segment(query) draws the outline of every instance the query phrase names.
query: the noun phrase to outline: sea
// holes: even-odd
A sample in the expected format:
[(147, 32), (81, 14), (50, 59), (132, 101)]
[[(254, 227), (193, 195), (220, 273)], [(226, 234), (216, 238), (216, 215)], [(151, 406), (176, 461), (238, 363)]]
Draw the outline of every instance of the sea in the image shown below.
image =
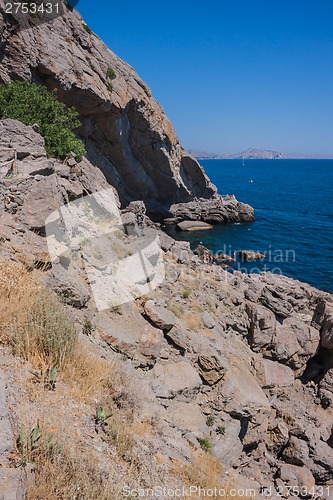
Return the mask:
[[(240, 201), (250, 204), (255, 209), (255, 221), (250, 223), (231, 223), (214, 226), (212, 230), (178, 233), (176, 238), (190, 241), (192, 249), (200, 242), (214, 252), (226, 253), (231, 256), (236, 255), (236, 261), (230, 265), (230, 271), (237, 270), (256, 273), (267, 271), (283, 274), (301, 281), (306, 282), (322, 290), (333, 292), (333, 160), (295, 159), (245, 159), (221, 160), (199, 160), (212, 182), (217, 186), (220, 195), (234, 195)], [(263, 261), (243, 262), (236, 254), (242, 250), (252, 250), (265, 254)]]

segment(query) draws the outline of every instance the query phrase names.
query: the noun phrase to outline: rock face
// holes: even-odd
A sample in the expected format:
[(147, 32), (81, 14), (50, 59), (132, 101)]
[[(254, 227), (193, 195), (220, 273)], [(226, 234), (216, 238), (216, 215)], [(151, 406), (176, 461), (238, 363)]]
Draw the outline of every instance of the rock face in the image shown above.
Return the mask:
[[(3, 2), (0, 6), (1, 59), (0, 70), (0, 81), (4, 82), (14, 78), (45, 84), (49, 90), (56, 89), (60, 100), (78, 110), (82, 123), (80, 134), (84, 141), (90, 161), (101, 168), (107, 179), (117, 190), (122, 203), (126, 205), (132, 200), (145, 200), (148, 210), (158, 210), (162, 204), (166, 210), (172, 203), (190, 201), (194, 196), (208, 198), (215, 194), (216, 188), (212, 185), (197, 161), (183, 150), (171, 125), (160, 106), (152, 96), (151, 91), (130, 66), (110, 51), (97, 36), (86, 31), (82, 19), (77, 12), (70, 10), (50, 23), (45, 23), (20, 31), (14, 15), (5, 14)], [(117, 76), (111, 81), (108, 76), (109, 67)]]

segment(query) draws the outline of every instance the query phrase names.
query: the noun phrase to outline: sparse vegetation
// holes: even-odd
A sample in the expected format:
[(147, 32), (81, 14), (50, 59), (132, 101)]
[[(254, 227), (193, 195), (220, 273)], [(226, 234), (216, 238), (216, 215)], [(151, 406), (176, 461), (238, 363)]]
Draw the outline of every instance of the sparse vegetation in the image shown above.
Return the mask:
[(185, 299), (189, 298), (191, 294), (191, 290), (188, 289), (184, 289), (182, 292), (182, 298)]
[(226, 431), (225, 427), (223, 426), (218, 426), (216, 430), (217, 434), (222, 435), (224, 435)]
[(18, 120), (27, 125), (37, 124), (39, 127), (39, 131), (45, 140), (45, 145), (48, 156), (63, 159), (67, 156), (73, 153), (77, 159), (81, 159), (86, 152), (83, 144), (81, 140), (77, 138), (74, 132), (81, 124), (78, 118), (78, 114), (75, 108), (69, 108), (57, 100), (56, 92), (48, 92), (46, 88), (42, 86), (26, 82), (12, 81), (0, 85), (0, 119), (4, 119), (9, 118)]
[(203, 437), (205, 438), (198, 438), (198, 441), (202, 450), (207, 453), (212, 449), (212, 445), (210, 441), (207, 437)]
[(108, 413), (102, 405), (99, 405), (96, 411), (95, 418), (96, 423), (103, 423), (105, 422), (112, 416), (112, 412)]
[(110, 81), (107, 85), (107, 90), (108, 88), (109, 92), (112, 92), (113, 90), (113, 86), (111, 82)]
[(213, 414), (211, 414), (207, 417), (206, 422), (207, 426), (212, 427), (214, 424), (215, 419)]
[(29, 431), (23, 426), (20, 431), (17, 441), (17, 453), (15, 456), (15, 463), (16, 467), (21, 466), (25, 466), (29, 463), (34, 463), (38, 455), (44, 459), (48, 458), (61, 451), (61, 447), (53, 433), (43, 429), (40, 426), (39, 421), (37, 421)]
[(88, 34), (92, 34), (92, 31), (89, 26), (85, 23), (83, 23), (83, 27)]
[(110, 67), (108, 67), (106, 74), (107, 78), (111, 79), (112, 80), (116, 78), (116, 74), (114, 70)]

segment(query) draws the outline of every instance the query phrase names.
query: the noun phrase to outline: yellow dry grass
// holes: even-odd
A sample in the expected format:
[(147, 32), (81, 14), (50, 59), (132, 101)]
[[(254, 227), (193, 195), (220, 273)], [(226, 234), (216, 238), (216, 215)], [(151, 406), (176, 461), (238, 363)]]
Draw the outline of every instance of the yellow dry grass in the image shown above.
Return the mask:
[[(194, 451), (192, 455), (193, 459), (191, 463), (187, 464), (174, 464), (173, 470), (177, 477), (180, 477), (187, 487), (193, 486), (199, 488), (203, 491), (214, 490), (216, 487), (216, 495), (210, 497), (215, 499), (223, 498), (224, 500), (239, 499), (239, 496), (234, 496), (234, 491), (235, 485), (233, 481), (229, 480), (225, 473), (224, 469), (220, 462), (212, 455), (210, 453), (206, 453), (200, 450), (201, 451)], [(197, 497), (193, 496), (192, 498), (202, 498), (202, 495)]]

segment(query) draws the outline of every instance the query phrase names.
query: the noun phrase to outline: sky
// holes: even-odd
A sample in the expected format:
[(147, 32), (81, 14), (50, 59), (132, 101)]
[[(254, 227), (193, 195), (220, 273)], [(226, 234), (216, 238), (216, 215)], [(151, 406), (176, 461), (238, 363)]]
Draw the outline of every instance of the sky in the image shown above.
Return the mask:
[(134, 1), (80, 0), (76, 7), (92, 30), (119, 56), (131, 65), (148, 85), (170, 119), (181, 142), (188, 149), (197, 149), (219, 153), (235, 153), (250, 147), (276, 150), (284, 153), (333, 154), (333, 0), (252, 0), (163, 1), (153, 0)]

